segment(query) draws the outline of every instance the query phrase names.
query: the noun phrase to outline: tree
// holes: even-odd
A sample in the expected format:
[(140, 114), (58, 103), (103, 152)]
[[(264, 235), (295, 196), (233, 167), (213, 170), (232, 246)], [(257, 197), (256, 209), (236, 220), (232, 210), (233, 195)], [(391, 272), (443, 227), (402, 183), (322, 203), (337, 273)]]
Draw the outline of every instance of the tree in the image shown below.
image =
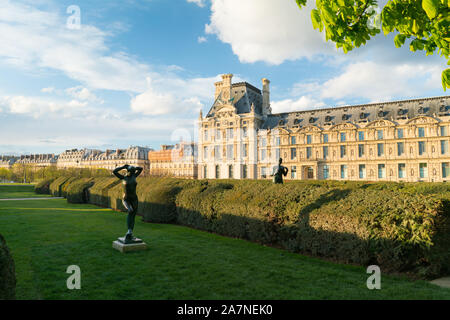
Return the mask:
[[(378, 4), (378, 0), (316, 0), (316, 8), (311, 11), (311, 18), (313, 27), (321, 32), (325, 29), (326, 41), (330, 40), (336, 43), (337, 48), (342, 48), (345, 53), (364, 44), (382, 30), (385, 35), (393, 32), (397, 33), (394, 39), (394, 44), (398, 48), (404, 45), (407, 39), (409, 40), (409, 47), (411, 51), (424, 50), (427, 56), (437, 51), (441, 56), (445, 57), (450, 65), (449, 54), (450, 33), (449, 22), (450, 0), (389, 0), (379, 15), (376, 10)], [(442, 85), (445, 90), (450, 87), (450, 69), (446, 68), (442, 73)], [(308, 0), (295, 0), (301, 9), (306, 5)]]

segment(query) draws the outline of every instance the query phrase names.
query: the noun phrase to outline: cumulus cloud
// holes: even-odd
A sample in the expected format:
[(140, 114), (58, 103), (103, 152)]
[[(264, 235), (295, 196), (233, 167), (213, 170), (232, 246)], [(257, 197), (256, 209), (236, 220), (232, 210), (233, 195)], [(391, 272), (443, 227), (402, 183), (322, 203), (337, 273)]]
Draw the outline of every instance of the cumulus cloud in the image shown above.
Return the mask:
[(199, 36), (197, 40), (199, 42), (197, 43), (202, 43), (207, 42), (207, 38), (203, 36)]
[(206, 0), (187, 0), (187, 2), (192, 3), (194, 3), (200, 7), (204, 7), (206, 2)]
[(231, 45), (233, 51), (239, 58), (241, 62), (252, 63), (258, 61), (263, 61), (277, 65), (287, 60), (294, 60), (304, 58), (311, 58), (316, 55), (333, 53), (333, 45), (325, 43), (322, 34), (312, 28), (310, 16), (313, 1), (309, 1), (306, 8), (300, 11), (294, 0), (248, 0), (244, 1), (238, 0), (212, 0), (210, 23), (206, 25), (205, 30), (206, 34), (214, 34), (222, 41)]
[(67, 88), (65, 91), (68, 95), (76, 99), (83, 101), (97, 102), (98, 103), (103, 104), (104, 101), (100, 99), (93, 93), (87, 88), (81, 86), (77, 86), (75, 87)]
[(274, 113), (291, 112), (298, 111), (315, 109), (320, 108), (325, 106), (325, 103), (314, 98), (310, 96), (302, 96), (297, 99), (288, 99), (277, 101), (271, 103), (272, 111)]

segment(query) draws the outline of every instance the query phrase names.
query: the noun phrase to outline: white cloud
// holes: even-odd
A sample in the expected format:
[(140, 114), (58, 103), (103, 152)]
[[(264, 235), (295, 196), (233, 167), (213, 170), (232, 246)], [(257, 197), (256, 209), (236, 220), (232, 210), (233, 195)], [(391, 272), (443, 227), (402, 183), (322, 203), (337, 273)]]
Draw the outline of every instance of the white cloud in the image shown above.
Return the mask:
[(47, 88), (42, 88), (41, 91), (43, 93), (52, 93), (56, 90), (55, 89), (54, 87), (45, 87)]
[(187, 2), (192, 3), (194, 3), (200, 7), (204, 7), (206, 2), (206, 0), (187, 0)]
[(83, 101), (97, 102), (98, 103), (103, 104), (104, 101), (100, 99), (88, 89), (84, 87), (80, 86), (76, 86), (76, 87), (69, 88), (64, 91), (70, 96), (76, 99)]
[(327, 81), (321, 85), (320, 96), (324, 98), (340, 99), (347, 98), (361, 98), (369, 100), (371, 102), (388, 101), (395, 98), (416, 96), (425, 90), (436, 88), (441, 84), (439, 78), (442, 70), (437, 66), (421, 64), (417, 65), (412, 64), (386, 65), (376, 63), (371, 61), (361, 62), (348, 65), (344, 70), (342, 74)]
[(313, 1), (309, 1), (307, 7), (300, 10), (294, 0), (280, 0), (276, 1), (270, 0), (212, 0), (210, 23), (205, 28), (206, 34), (215, 34), (222, 41), (231, 45), (233, 51), (239, 58), (241, 62), (252, 63), (258, 61), (263, 61), (273, 64), (280, 64), (286, 60), (294, 60), (306, 57), (310, 58), (319, 54), (328, 54), (334, 52), (333, 45), (325, 43), (322, 34), (313, 29), (310, 17), (310, 12)]
[(274, 113), (291, 112), (298, 111), (315, 109), (320, 108), (325, 106), (325, 102), (314, 99), (310, 96), (302, 96), (297, 99), (288, 99), (277, 101), (271, 103), (272, 111)]
[(199, 44), (200, 43), (204, 43), (207, 42), (207, 38), (203, 36), (199, 36), (197, 40)]

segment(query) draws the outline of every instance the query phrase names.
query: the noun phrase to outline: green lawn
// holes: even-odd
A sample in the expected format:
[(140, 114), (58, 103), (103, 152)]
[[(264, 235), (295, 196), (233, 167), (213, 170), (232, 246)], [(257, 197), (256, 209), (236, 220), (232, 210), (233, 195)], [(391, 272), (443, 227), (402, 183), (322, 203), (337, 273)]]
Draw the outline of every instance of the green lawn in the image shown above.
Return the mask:
[(34, 185), (30, 184), (0, 184), (0, 199), (23, 198), (34, 198), (51, 197), (48, 195), (44, 195), (36, 194), (34, 191)]
[[(382, 275), (382, 290), (368, 290), (366, 286), (367, 275), (363, 267), (336, 264), (241, 240), (228, 238), (180, 226), (142, 223), (138, 217), (135, 230), (136, 235), (143, 238), (150, 248), (146, 251), (123, 254), (112, 249), (112, 241), (125, 233), (125, 214), (94, 206), (69, 204), (64, 200), (50, 200), (6, 201), (0, 202), (0, 230), (12, 252), (16, 265), (18, 299), (450, 299), (450, 289), (444, 289), (423, 281), (411, 281), (404, 278)], [(81, 290), (67, 290), (66, 285), (67, 276), (66, 270), (69, 265), (78, 265), (81, 269)]]

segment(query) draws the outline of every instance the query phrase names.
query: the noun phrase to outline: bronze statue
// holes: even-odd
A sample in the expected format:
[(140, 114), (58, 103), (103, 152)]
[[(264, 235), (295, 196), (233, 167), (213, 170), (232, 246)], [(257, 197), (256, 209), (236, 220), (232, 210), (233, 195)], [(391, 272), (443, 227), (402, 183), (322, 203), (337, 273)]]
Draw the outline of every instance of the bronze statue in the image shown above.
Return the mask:
[(286, 176), (287, 176), (289, 170), (288, 169), (288, 168), (281, 165), (282, 163), (282, 158), (279, 158), (279, 164), (272, 169), (274, 169), (274, 173), (270, 176), (274, 176), (273, 181), (275, 184), (283, 184), (283, 175)]
[[(141, 240), (137, 241), (139, 239), (134, 238), (132, 233), (134, 228), (135, 221), (135, 217), (137, 212), (138, 206), (138, 198), (136, 192), (137, 183), (136, 178), (140, 175), (144, 168), (131, 166), (127, 164), (123, 166), (114, 169), (113, 174), (120, 179), (123, 180), (124, 190), (123, 198), (122, 202), (124, 206), (128, 211), (127, 222), (128, 231), (124, 238), (119, 238), (119, 240), (126, 244), (130, 243), (141, 242)], [(118, 172), (124, 169), (128, 170), (127, 171), (126, 175), (123, 175)]]

